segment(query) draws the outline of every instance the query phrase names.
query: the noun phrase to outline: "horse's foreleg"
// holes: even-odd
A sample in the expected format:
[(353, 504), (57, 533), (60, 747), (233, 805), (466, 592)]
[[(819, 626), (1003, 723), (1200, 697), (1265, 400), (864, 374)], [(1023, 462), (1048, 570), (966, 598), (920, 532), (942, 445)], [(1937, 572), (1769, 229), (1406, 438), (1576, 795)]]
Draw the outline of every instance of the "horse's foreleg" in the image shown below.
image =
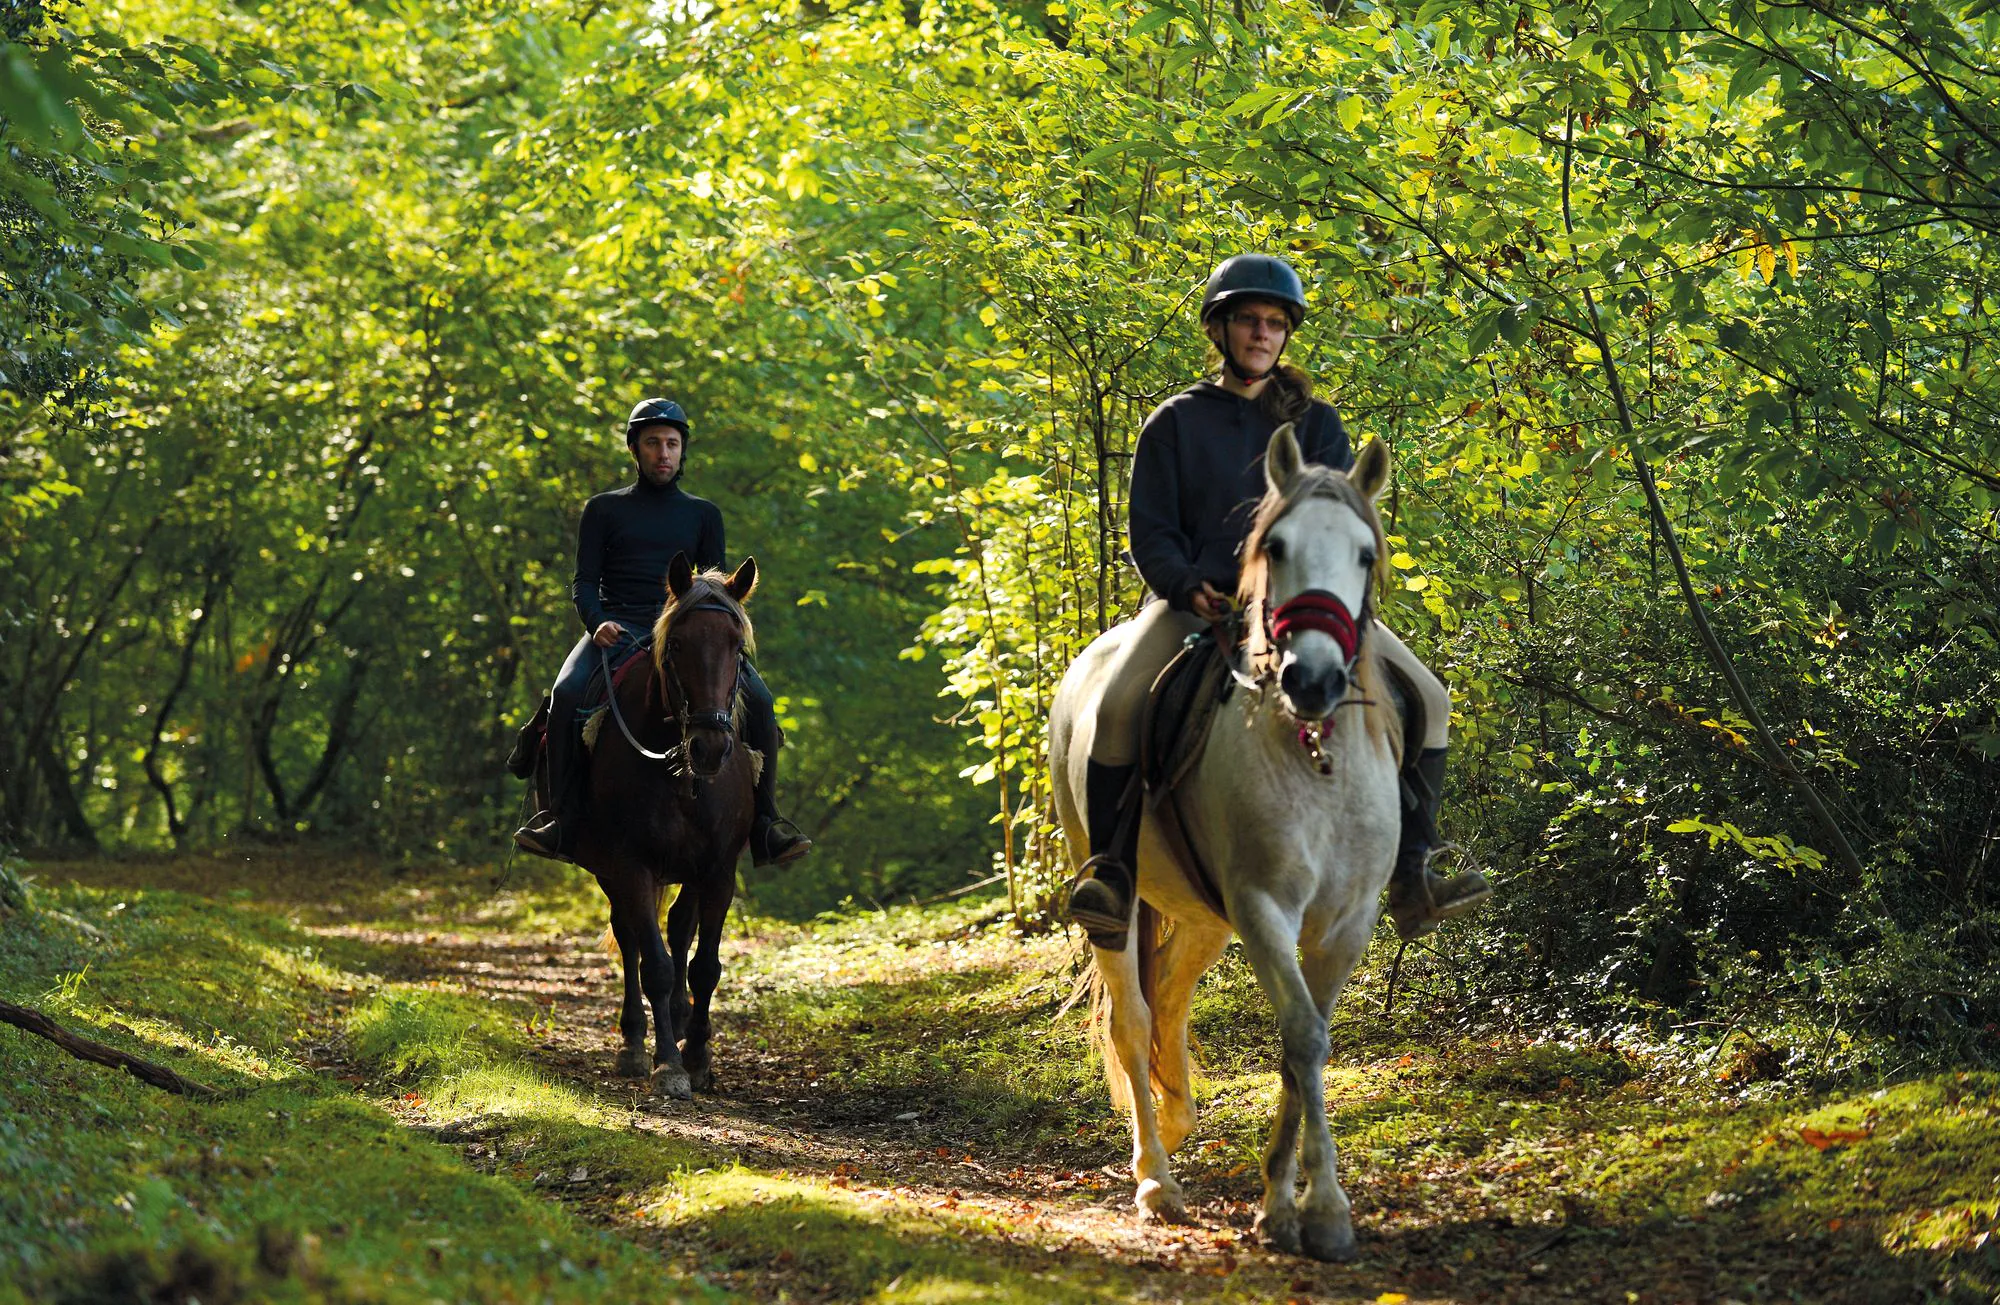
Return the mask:
[(654, 1089), (657, 1094), (684, 1100), (691, 1099), (692, 1093), (674, 1036), (671, 1002), (673, 974), (673, 963), (662, 936), (658, 914), (657, 892), (662, 891), (655, 885), (654, 896), (642, 918), (642, 928), (638, 939), (641, 963), (641, 981), (652, 1010), (655, 1030)]
[(616, 1064), (616, 1072), (620, 1077), (645, 1078), (651, 1073), (651, 1062), (646, 1050), (647, 1014), (641, 989), (637, 928), (631, 921), (632, 912), (614, 900), (611, 913), (611, 929), (618, 948), (623, 978), (623, 996), (620, 1009), (619, 1024), (623, 1045)]
[(1108, 997), (1111, 1046), (1117, 1064), (1107, 1064), (1107, 1073), (1124, 1077), (1133, 1130), (1133, 1175), (1136, 1183), (1135, 1204), (1146, 1218), (1176, 1221), (1185, 1217), (1184, 1195), (1169, 1168), (1168, 1153), (1158, 1127), (1152, 1089), (1153, 1013), (1143, 995), (1139, 972), (1139, 944), (1135, 937), (1124, 951), (1114, 952), (1093, 948), (1095, 963)]
[(666, 925), (667, 941), (673, 964), (672, 994), (670, 999), (673, 1011), (672, 1035), (677, 1042), (687, 1037), (691, 1006), (688, 995), (688, 974), (689, 954), (693, 944), (699, 894), (694, 892), (691, 885), (683, 885), (668, 913)]
[[(1245, 943), (1245, 953), (1278, 1017), (1284, 1056), (1280, 1105), (1264, 1158), (1265, 1199), (1257, 1230), (1275, 1247), (1292, 1253), (1303, 1252), (1317, 1259), (1341, 1259), (1353, 1254), (1354, 1242), (1345, 1194), (1332, 1179), (1333, 1149), (1325, 1116), (1324, 1069), (1329, 1053), (1329, 1028), (1297, 958), (1298, 924), (1272, 902), (1249, 895), (1229, 905)], [(1309, 1206), (1302, 1220), (1294, 1189), (1301, 1158), (1314, 1179), (1309, 1193), (1318, 1204)], [(1304, 1156), (1298, 1154), (1302, 1129)]]
[(707, 1091), (713, 1086), (710, 1047), (712, 1033), (711, 1002), (721, 974), (719, 951), (726, 916), (733, 899), (734, 877), (732, 867), (703, 893), (698, 946), (687, 970), (693, 988), (691, 1015), (687, 1028), (684, 1059), (694, 1090)]
[[(1306, 1181), (1302, 1210), (1302, 1239), (1309, 1254), (1321, 1259), (1344, 1258), (1353, 1253), (1354, 1244), (1349, 1201), (1337, 1178), (1337, 1148), (1325, 1119), (1323, 1086), (1312, 1094), (1315, 1117), (1303, 1137), (1301, 1161)], [(1365, 949), (1373, 923), (1373, 911), (1360, 920), (1351, 919), (1317, 942), (1301, 946), (1302, 971), (1315, 1008), (1318, 1029), (1327, 1030), (1335, 1003)]]
[(1193, 1129), (1196, 1114), (1192, 1096), (1188, 1030), (1190, 1002), (1199, 978), (1211, 967), (1227, 945), (1230, 935), (1228, 928), (1197, 929), (1184, 922), (1177, 925), (1160, 952), (1152, 1018), (1158, 1037), (1153, 1069), (1159, 1088), (1159, 1124), (1162, 1143), (1169, 1154), (1179, 1149)]

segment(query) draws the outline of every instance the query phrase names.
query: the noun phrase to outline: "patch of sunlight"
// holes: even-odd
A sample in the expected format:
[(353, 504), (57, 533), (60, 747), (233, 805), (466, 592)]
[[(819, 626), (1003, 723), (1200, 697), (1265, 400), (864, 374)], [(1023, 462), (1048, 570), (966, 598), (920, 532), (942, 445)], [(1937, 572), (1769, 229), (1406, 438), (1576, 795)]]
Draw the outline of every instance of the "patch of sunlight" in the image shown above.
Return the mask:
[(608, 1127), (615, 1122), (610, 1114), (575, 1091), (549, 1081), (525, 1065), (510, 1062), (484, 1065), (444, 1076), (427, 1084), (427, 1099), (434, 1112), (455, 1112), (461, 1115), (564, 1122), (590, 1127)]
[(957, 1305), (961, 1302), (1041, 1302), (1048, 1299), (1039, 1283), (1013, 1287), (928, 1275), (913, 1282), (895, 1281), (867, 1299), (885, 1305)]
[(358, 1054), (398, 1075), (412, 1073), (449, 1074), (482, 1066), (503, 1048), (514, 1048), (514, 1023), (525, 1014), (525, 1006), (415, 985), (399, 984), (386, 986), (357, 1007), (346, 1019), (346, 1030)]
[[(292, 1079), (310, 1072), (295, 1058), (283, 1050), (270, 1053), (240, 1042), (218, 1029), (209, 1039), (199, 1039), (177, 1024), (155, 1017), (76, 1001), (67, 1008), (78, 1020), (96, 1027), (82, 1031), (84, 1036), (102, 1036), (116, 1025), (130, 1030), (134, 1038), (150, 1046), (183, 1052), (229, 1072), (266, 1080)], [(190, 1071), (193, 1077), (200, 1078), (199, 1071)]]
[(368, 981), (363, 977), (335, 967), (313, 955), (314, 947), (283, 948), (270, 945), (252, 945), (248, 952), (258, 963), (278, 974), (325, 991), (348, 992), (367, 985)]
[(1882, 1243), (1885, 1250), (1898, 1254), (1918, 1252), (1957, 1254), (1977, 1251), (2000, 1239), (2000, 1199), (1989, 1199), (1945, 1206), (1912, 1213), (1897, 1218), (1883, 1234)]

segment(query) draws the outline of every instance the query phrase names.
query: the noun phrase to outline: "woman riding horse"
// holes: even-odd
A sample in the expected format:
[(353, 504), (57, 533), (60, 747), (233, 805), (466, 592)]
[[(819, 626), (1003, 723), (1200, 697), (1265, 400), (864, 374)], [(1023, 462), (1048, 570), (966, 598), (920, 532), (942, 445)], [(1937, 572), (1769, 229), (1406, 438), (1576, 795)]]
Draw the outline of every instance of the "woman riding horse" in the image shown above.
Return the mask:
[[(1100, 699), (1087, 765), (1084, 801), (1090, 854), (1071, 889), (1067, 912), (1098, 947), (1122, 950), (1131, 915), (1139, 821), (1133, 817), (1142, 714), (1151, 685), (1190, 635), (1227, 618), (1238, 583), (1239, 555), (1263, 486), (1263, 457), (1275, 428), (1292, 421), (1305, 459), (1345, 471), (1354, 459), (1337, 410), (1312, 396), (1311, 377), (1279, 359), (1306, 312), (1302, 281), (1286, 261), (1248, 253), (1225, 260), (1208, 278), (1201, 313), (1202, 327), (1217, 356), (1215, 374), (1160, 404), (1143, 426), (1134, 455), (1129, 507), (1131, 553), (1151, 592)], [(1445, 879), (1429, 868), (1445, 765), (1450, 699), (1441, 681), (1391, 632), (1377, 626), (1380, 654), (1421, 697), (1425, 730), (1421, 750), (1405, 760), (1402, 828), (1389, 891), (1391, 918), (1405, 940), (1419, 936), (1490, 897), (1492, 889), (1476, 870)]]

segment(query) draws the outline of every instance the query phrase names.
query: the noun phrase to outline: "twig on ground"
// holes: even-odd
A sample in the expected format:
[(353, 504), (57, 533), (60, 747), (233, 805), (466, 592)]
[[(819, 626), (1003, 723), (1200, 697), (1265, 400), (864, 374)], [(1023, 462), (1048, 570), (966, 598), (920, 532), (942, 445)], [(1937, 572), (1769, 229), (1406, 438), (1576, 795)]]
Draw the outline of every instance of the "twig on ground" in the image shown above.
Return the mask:
[(1400, 943), (1392, 965), (1383, 1002), (1383, 1014), (1389, 1014), (1393, 1008), (1393, 1002), (1403, 957), (1409, 946), (1408, 940), (1404, 940)]
[(913, 901), (912, 905), (922, 907), (958, 897), (1002, 881), (1006, 878), (1005, 872), (1001, 872), (990, 876), (982, 880), (922, 899)]
[(219, 1095), (215, 1089), (187, 1079), (171, 1070), (101, 1043), (69, 1033), (48, 1016), (31, 1008), (0, 1000), (0, 1021), (46, 1039), (76, 1058), (125, 1071), (151, 1086), (189, 1097), (205, 1098)]

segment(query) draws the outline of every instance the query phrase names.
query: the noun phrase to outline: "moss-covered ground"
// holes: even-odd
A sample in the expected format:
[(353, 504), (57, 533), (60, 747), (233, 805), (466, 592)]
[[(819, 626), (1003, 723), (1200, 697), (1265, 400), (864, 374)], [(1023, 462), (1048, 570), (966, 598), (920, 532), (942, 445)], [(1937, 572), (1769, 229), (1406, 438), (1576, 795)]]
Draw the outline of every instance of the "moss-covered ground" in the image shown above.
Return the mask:
[(1455, 1025), (1443, 1001), (1406, 997), (1383, 1013), (1385, 955), (1370, 961), (1337, 1020), (1327, 1093), (1363, 1246), (1358, 1262), (1329, 1267), (1265, 1253), (1252, 1242), (1257, 1154), (1276, 1089), (1269, 1012), (1234, 952), (1212, 974), (1196, 1007), (1204, 1119), (1178, 1161), (1194, 1217), (1185, 1227), (1142, 1227), (1130, 1216), (1124, 1124), (1112, 1114), (1071, 997), (1079, 957), (1063, 938), (1020, 938), (992, 902), (878, 913), (806, 926), (740, 921), (718, 997), (717, 1091), (690, 1104), (658, 1100), (611, 1074), (616, 994), (594, 888), (581, 873), (518, 863), (502, 878), (460, 870), (396, 870), (276, 854), (247, 859), (33, 865), (33, 908), (0, 914), (0, 995), (224, 1090), (216, 1100), (181, 1100), (0, 1027), (0, 1299), (1159, 1301), (1990, 1301), (2000, 1296), (2000, 1077), (1974, 1072), (1817, 1084), (1741, 1037), (1695, 1052)]

